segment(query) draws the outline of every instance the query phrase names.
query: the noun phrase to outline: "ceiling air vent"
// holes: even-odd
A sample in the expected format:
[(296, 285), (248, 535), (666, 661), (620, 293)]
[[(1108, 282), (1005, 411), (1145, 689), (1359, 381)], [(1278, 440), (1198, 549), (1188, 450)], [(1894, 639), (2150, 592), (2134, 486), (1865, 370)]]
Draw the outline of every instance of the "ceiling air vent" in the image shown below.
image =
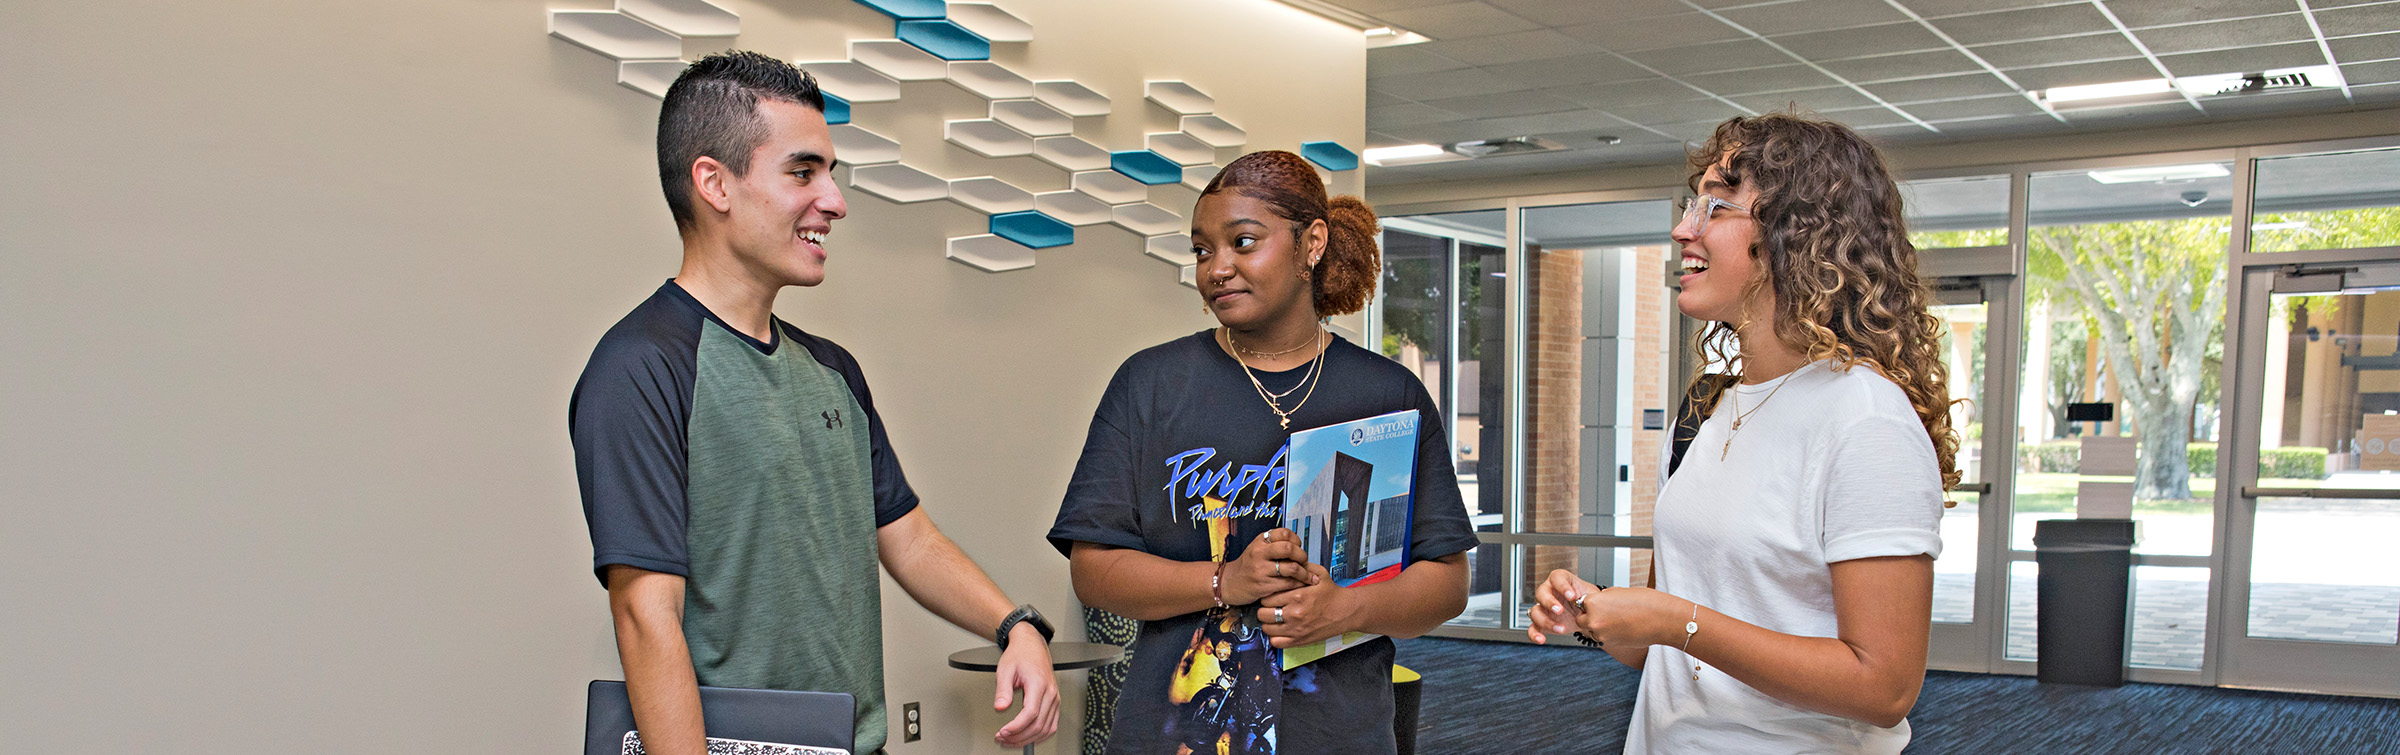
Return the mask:
[(1451, 152), (1476, 158), (1565, 150), (1564, 144), (1537, 137), (1522, 136), (1455, 143), (1449, 147)]
[(2341, 88), (2345, 83), (2338, 67), (2326, 65), (2273, 70), (2253, 73), (2234, 73), (2180, 78), (2175, 81), (2177, 88), (2194, 97), (2208, 97), (2242, 95), (2262, 92), (2317, 88)]

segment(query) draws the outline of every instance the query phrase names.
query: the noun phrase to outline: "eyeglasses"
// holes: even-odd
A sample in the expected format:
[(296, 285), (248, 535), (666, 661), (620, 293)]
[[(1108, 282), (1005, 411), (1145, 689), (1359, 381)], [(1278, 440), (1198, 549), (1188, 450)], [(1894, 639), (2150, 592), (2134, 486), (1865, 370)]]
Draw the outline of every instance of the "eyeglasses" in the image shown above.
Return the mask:
[(1692, 234), (1696, 236), (1704, 233), (1707, 226), (1716, 209), (1722, 207), (1739, 212), (1748, 212), (1748, 208), (1705, 193), (1686, 200), (1683, 207), (1682, 222), (1696, 224)]

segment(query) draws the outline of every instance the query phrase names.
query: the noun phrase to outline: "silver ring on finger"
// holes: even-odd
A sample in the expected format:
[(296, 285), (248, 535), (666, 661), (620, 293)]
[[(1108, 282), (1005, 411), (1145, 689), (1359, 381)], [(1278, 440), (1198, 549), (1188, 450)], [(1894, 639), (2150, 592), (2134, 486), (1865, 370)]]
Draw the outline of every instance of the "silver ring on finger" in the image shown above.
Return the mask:
[(1274, 624), (1280, 624), (1285, 623), (1284, 609), (1279, 606), (1274, 608)]
[(1272, 562), (1274, 569), (1274, 576), (1280, 578), (1284, 576), (1283, 574), (1282, 563), (1279, 561)]

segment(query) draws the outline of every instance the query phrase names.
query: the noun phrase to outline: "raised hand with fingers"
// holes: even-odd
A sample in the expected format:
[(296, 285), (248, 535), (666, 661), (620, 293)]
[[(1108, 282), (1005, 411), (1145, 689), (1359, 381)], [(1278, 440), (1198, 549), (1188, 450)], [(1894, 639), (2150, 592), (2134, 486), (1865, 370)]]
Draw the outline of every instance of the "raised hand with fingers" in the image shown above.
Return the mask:
[(1565, 570), (1554, 570), (1534, 591), (1534, 605), (1528, 609), (1530, 640), (1546, 644), (1544, 633), (1556, 634), (1581, 633), (1595, 645), (1628, 648), (1681, 640), (1682, 612), (1692, 609), (1692, 602), (1652, 589), (1637, 587), (1604, 588), (1582, 580)]

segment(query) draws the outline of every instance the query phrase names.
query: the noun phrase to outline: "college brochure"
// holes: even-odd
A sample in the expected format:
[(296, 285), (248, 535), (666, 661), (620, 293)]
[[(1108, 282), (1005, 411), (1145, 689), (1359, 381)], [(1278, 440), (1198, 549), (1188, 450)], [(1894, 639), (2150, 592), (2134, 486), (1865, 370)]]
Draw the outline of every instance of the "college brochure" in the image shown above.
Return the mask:
[[(1297, 534), (1310, 563), (1323, 565), (1337, 584), (1347, 588), (1395, 578), (1407, 562), (1412, 525), (1414, 468), (1420, 414), (1413, 409), (1293, 433), (1290, 440), (1283, 525)], [(1360, 644), (1377, 635), (1352, 631), (1312, 645), (1287, 648), (1281, 651), (1281, 668), (1289, 669)]]

